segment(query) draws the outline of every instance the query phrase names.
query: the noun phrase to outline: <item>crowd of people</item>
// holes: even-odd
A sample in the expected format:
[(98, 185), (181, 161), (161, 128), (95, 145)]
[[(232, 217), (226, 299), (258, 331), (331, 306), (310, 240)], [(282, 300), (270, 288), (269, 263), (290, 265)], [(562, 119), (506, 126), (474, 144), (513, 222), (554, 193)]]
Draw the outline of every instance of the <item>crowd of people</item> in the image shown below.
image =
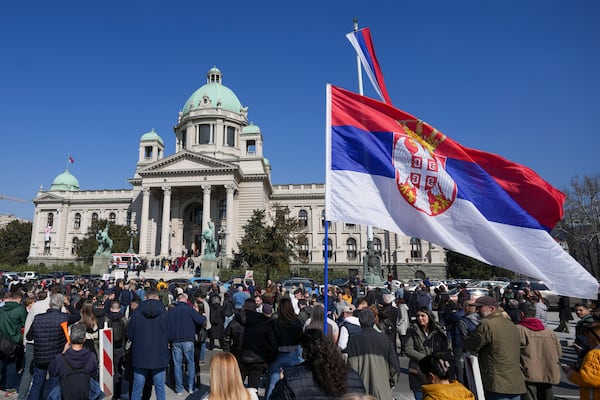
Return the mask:
[[(98, 384), (98, 358), (100, 330), (109, 326), (113, 331), (113, 356), (114, 386), (108, 389), (112, 398), (149, 399), (153, 389), (157, 400), (166, 400), (166, 384), (177, 393), (208, 399), (258, 399), (259, 389), (264, 389), (264, 399), (324, 398), (390, 399), (399, 379), (407, 379), (415, 399), (474, 398), (463, 355), (468, 353), (477, 355), (486, 399), (553, 399), (553, 386), (560, 382), (562, 349), (554, 331), (546, 327), (546, 309), (539, 293), (495, 293), (472, 300), (465, 287), (461, 287), (454, 302), (442, 286), (433, 291), (423, 282), (413, 292), (400, 287), (386, 289), (362, 287), (359, 278), (343, 290), (332, 285), (326, 294), (313, 287), (294, 287), (288, 293), (269, 279), (263, 289), (252, 280), (241, 280), (226, 291), (215, 282), (209, 287), (134, 280), (110, 282), (81, 279), (67, 285), (59, 281), (49, 285), (12, 286), (0, 303), (0, 388), (22, 400), (99, 398), (105, 395)], [(573, 366), (562, 366), (567, 378), (581, 387), (581, 398), (600, 398), (600, 320), (587, 304), (577, 304), (576, 349), (579, 357)], [(203, 393), (199, 374), (205, 363), (207, 349), (213, 351), (210, 367), (210, 392)], [(408, 357), (408, 372), (401, 374), (400, 358)]]

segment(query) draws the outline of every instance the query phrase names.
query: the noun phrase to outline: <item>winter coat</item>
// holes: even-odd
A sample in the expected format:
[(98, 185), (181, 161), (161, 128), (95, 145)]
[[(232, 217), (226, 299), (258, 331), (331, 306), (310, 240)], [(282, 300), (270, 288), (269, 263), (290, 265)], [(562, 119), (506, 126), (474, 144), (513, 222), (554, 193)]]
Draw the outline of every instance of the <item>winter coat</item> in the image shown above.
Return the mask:
[(406, 304), (400, 304), (398, 308), (398, 316), (397, 329), (400, 336), (406, 335), (408, 329), (410, 325), (409, 309)]
[(421, 379), (420, 374), (414, 373), (419, 370), (418, 364), (421, 359), (428, 355), (441, 352), (450, 352), (450, 347), (448, 339), (439, 326), (435, 325), (434, 329), (427, 334), (415, 323), (411, 325), (407, 333), (406, 345), (405, 349), (406, 355), (410, 358), (409, 365), (409, 386), (412, 391), (421, 391), (421, 385), (426, 383)]
[[(313, 373), (308, 365), (304, 363), (299, 365), (284, 369), (284, 378), (278, 381), (269, 399), (272, 400), (290, 400), (294, 399), (315, 400), (338, 399), (339, 397), (326, 394), (315, 378)], [(350, 369), (348, 372), (346, 393), (365, 393), (365, 388), (359, 375), (354, 371)]]
[(470, 400), (475, 398), (472, 392), (470, 391), (458, 381), (452, 381), (448, 384), (426, 384), (422, 386), (423, 400)]
[(224, 312), (223, 307), (220, 303), (215, 303), (211, 301), (210, 306), (210, 317), (211, 327), (208, 333), (209, 339), (219, 339), (223, 338), (224, 334), (224, 326), (225, 316)]
[(185, 301), (180, 301), (175, 303), (175, 306), (167, 312), (168, 326), (169, 342), (195, 342), (196, 327), (204, 325), (206, 318), (198, 313), (190, 304)]
[(24, 306), (19, 303), (11, 301), (7, 301), (4, 306), (0, 307), (0, 334), (1, 334), (7, 337), (15, 343), (21, 344), (23, 340), (22, 329), (24, 327), (27, 316), (27, 312)]
[(244, 330), (242, 349), (242, 360), (246, 363), (258, 363), (265, 362), (268, 358), (267, 346), (266, 344), (270, 328), (269, 323), (269, 318), (262, 314), (251, 310), (245, 310), (241, 316), (240, 314), (240, 320)]
[(559, 319), (562, 321), (569, 321), (574, 319), (570, 308), (570, 302), (568, 297), (561, 296), (560, 295), (558, 304), (559, 312)]
[(571, 372), (568, 376), (569, 380), (580, 387), (580, 399), (585, 400), (600, 400), (600, 348), (596, 348), (589, 351), (584, 358), (580, 370)]
[(74, 370), (84, 369), (92, 378), (97, 379), (98, 377), (98, 362), (95, 354), (84, 347), (79, 352), (70, 348), (62, 355), (58, 355), (53, 359), (48, 368), (48, 372), (50, 376), (60, 378), (69, 371), (62, 358), (65, 357)]
[(525, 382), (520, 367), (520, 347), (521, 341), (520, 334), (516, 325), (504, 317), (501, 312), (496, 311), (481, 320), (475, 331), (463, 341), (463, 349), (472, 353), (478, 353), (483, 386), (486, 391), (508, 394), (522, 394), (526, 392)]
[(385, 334), (377, 332), (374, 328), (363, 328), (361, 332), (350, 337), (348, 344), (348, 362), (351, 368), (359, 373), (362, 379), (367, 393), (379, 399), (392, 399), (391, 381), (395, 381), (400, 371), (399, 361), (395, 351), (395, 347), (387, 338)]
[(521, 368), (526, 382), (541, 383), (549, 383), (556, 386), (561, 381), (560, 358), (562, 355), (562, 348), (555, 334), (552, 330), (545, 328), (542, 322), (536, 318), (523, 318), (516, 327), (519, 329), (521, 341)]
[(34, 363), (38, 368), (46, 369), (55, 356), (63, 351), (66, 341), (66, 335), (60, 323), (68, 322), (68, 315), (56, 309), (48, 309), (47, 313), (40, 314), (36, 316), (27, 335), (27, 340), (34, 340)]
[(162, 369), (167, 367), (170, 357), (170, 351), (168, 347), (168, 317), (167, 312), (162, 302), (157, 299), (145, 299), (140, 305), (132, 314), (129, 321), (127, 331), (131, 344), (132, 366), (145, 369)]

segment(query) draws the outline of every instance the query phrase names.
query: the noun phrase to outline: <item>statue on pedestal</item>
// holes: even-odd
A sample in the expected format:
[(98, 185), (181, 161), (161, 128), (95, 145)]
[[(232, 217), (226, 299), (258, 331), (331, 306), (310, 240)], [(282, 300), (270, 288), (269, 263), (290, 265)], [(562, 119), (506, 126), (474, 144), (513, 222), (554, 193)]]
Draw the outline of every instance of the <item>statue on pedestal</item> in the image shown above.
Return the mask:
[(108, 232), (109, 228), (109, 224), (107, 224), (103, 230), (99, 230), (96, 235), (96, 239), (99, 243), (98, 248), (95, 254), (98, 255), (111, 255), (112, 248), (113, 244), (113, 240), (109, 236)]
[(209, 219), (207, 224), (207, 228), (203, 231), (202, 236), (204, 243), (204, 259), (215, 259), (216, 257), (217, 243), (215, 239), (215, 227), (213, 222)]

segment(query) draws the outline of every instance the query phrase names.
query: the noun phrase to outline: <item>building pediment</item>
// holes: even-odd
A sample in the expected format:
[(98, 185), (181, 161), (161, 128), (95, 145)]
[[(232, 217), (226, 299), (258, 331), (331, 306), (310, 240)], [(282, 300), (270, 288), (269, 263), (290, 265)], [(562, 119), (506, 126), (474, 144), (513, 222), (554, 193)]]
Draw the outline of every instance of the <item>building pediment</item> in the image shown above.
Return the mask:
[(45, 192), (39, 196), (35, 199), (34, 198), (34, 202), (50, 202), (63, 201), (65, 197), (58, 196), (49, 192)]
[(178, 153), (149, 165), (142, 168), (137, 171), (140, 176), (159, 175), (163, 174), (167, 175), (196, 173), (238, 171), (238, 166), (234, 164), (203, 155), (197, 154), (187, 151), (182, 151)]

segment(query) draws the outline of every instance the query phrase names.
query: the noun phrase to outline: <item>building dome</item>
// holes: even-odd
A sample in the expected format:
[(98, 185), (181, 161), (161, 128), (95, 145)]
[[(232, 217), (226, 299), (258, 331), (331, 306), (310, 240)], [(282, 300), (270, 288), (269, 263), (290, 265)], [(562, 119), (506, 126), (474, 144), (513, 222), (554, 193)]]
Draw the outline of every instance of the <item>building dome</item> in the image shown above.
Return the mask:
[(79, 183), (76, 177), (71, 174), (68, 170), (58, 175), (54, 180), (49, 191), (79, 191), (80, 189)]
[(237, 113), (241, 113), (242, 105), (238, 98), (232, 90), (222, 84), (220, 69), (213, 67), (207, 72), (207, 83), (195, 91), (188, 99), (184, 105), (182, 112), (187, 113), (191, 110), (199, 107), (206, 96), (211, 102), (210, 107), (215, 108), (220, 106), (222, 109)]
[(161, 145), (165, 145), (161, 137), (156, 133), (154, 129), (150, 130), (152, 131), (143, 134), (139, 141), (158, 141)]
[(248, 125), (242, 128), (242, 134), (249, 134), (260, 133), (260, 129), (259, 126), (255, 125), (252, 123), (249, 124), (251, 125)]

